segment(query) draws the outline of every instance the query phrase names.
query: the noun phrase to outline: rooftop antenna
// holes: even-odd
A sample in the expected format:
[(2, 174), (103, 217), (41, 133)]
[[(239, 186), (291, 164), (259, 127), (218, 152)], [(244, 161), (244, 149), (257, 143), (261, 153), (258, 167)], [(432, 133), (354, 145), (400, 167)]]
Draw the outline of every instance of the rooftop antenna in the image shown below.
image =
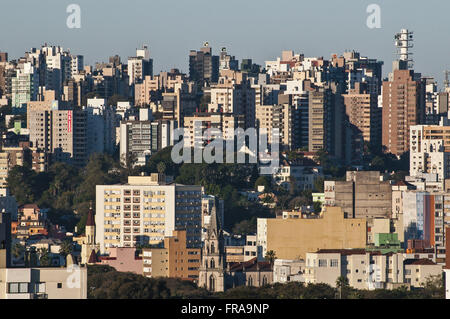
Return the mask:
[(398, 60), (407, 62), (408, 69), (412, 69), (414, 65), (413, 57), (412, 59), (413, 54), (410, 50), (413, 46), (413, 32), (406, 29), (402, 29), (399, 33), (395, 34), (394, 38), (397, 51), (396, 53)]
[(450, 87), (450, 80), (449, 82), (450, 71), (448, 70), (444, 71), (445, 74), (444, 87), (446, 89)]

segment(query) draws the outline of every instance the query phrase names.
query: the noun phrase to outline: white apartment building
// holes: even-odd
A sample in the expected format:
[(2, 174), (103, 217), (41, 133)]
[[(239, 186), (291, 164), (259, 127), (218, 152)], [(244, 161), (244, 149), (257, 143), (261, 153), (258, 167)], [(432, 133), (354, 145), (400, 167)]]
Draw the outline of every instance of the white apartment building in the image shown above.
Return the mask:
[(276, 184), (281, 186), (288, 190), (291, 186), (291, 183), (294, 182), (297, 186), (300, 191), (305, 190), (313, 190), (315, 181), (320, 177), (323, 176), (322, 167), (319, 166), (311, 160), (307, 158), (303, 158), (296, 161), (282, 161), (278, 172), (272, 175), (272, 178)]
[(139, 83), (144, 80), (145, 76), (149, 75), (152, 76), (153, 74), (153, 61), (150, 57), (150, 54), (147, 46), (144, 46), (140, 49), (136, 49), (136, 57), (128, 57), (128, 67), (129, 85), (132, 85), (136, 83)]
[(155, 173), (150, 176), (129, 176), (127, 184), (119, 185), (96, 185), (96, 243), (100, 245), (100, 250), (103, 255), (109, 247), (134, 247), (137, 243), (161, 244), (165, 236), (171, 236), (174, 230), (185, 229), (187, 233), (187, 246), (193, 248), (201, 246), (202, 206), (201, 201), (203, 193), (203, 186), (192, 186), (176, 184), (166, 184), (161, 175)]
[(410, 128), (410, 176), (416, 176), (426, 173), (438, 174), (440, 182), (450, 177), (450, 155), (449, 148), (450, 136), (446, 134), (450, 132), (450, 127), (438, 126), (415, 125)]
[(32, 65), (31, 63), (24, 63), (17, 70), (16, 76), (11, 79), (11, 87), (12, 101), (11, 101), (13, 109), (16, 109), (16, 112), (26, 112), (26, 103), (30, 101), (35, 101), (37, 97), (38, 92), (39, 80), (39, 75), (36, 69)]
[(87, 145), (87, 154), (99, 153), (103, 153), (105, 152), (110, 154), (114, 152), (116, 143), (116, 129), (115, 125), (116, 121), (116, 115), (113, 107), (106, 105), (105, 99), (95, 98), (93, 99), (88, 99), (86, 109), (87, 120), (86, 133), (88, 142)]
[(151, 121), (151, 117), (143, 117), (141, 115), (139, 120), (122, 121), (120, 124), (120, 157), (123, 165), (126, 165), (126, 160), (131, 154), (135, 161), (134, 165), (145, 165), (152, 154), (168, 146), (174, 145), (174, 131), (177, 127), (177, 122), (174, 120), (163, 120)]
[(358, 289), (392, 289), (403, 286), (421, 287), (430, 276), (438, 276), (442, 274), (442, 267), (427, 259), (406, 259), (405, 255), (401, 253), (394, 253), (382, 254), (378, 252), (367, 252), (363, 249), (333, 250), (320, 250), (314, 253), (306, 253), (305, 283), (325, 283), (336, 288), (336, 280), (341, 276), (346, 277), (351, 287)]
[(299, 282), (304, 282), (305, 261), (303, 260), (276, 259), (274, 262), (273, 271), (273, 283), (278, 283)]

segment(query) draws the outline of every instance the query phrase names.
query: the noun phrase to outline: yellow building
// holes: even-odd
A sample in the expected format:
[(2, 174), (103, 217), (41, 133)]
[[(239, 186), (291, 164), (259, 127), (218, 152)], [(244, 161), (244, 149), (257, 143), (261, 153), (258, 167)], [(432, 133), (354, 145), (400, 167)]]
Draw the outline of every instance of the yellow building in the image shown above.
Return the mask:
[(151, 277), (163, 277), (180, 278), (186, 280), (197, 281), (198, 277), (201, 258), (200, 253), (200, 248), (186, 248), (186, 230), (181, 231), (174, 231), (172, 237), (166, 237), (164, 240), (164, 248), (147, 248), (143, 249), (143, 270), (144, 276)]
[(367, 233), (366, 220), (357, 218), (353, 219), (344, 218), (344, 213), (340, 207), (325, 207), (318, 218), (283, 219), (275, 218), (270, 219), (258, 218), (257, 229), (257, 243), (260, 255), (264, 257), (267, 251), (273, 250), (279, 259), (304, 259), (307, 252), (316, 251), (320, 249), (329, 249), (360, 248), (366, 246), (366, 239)]

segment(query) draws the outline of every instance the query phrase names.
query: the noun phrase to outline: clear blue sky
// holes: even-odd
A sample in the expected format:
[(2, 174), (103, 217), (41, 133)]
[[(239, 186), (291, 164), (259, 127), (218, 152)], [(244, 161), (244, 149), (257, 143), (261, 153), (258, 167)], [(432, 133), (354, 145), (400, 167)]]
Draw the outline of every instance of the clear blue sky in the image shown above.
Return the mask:
[[(384, 60), (384, 74), (391, 70), (391, 63), (394, 57), (393, 35), (403, 27), (413, 30), (415, 34), (414, 60), (416, 72), (436, 77), (442, 86), (443, 70), (450, 69), (450, 22), (447, 17), (450, 12), (450, 1), (446, 0), (286, 0), (272, 1), (266, 0), (143, 0), (2, 0), (0, 15), (0, 51), (8, 51), (11, 58), (17, 58), (32, 47), (38, 47), (45, 42), (70, 48), (72, 53), (83, 54), (88, 65), (100, 61), (106, 61), (109, 56), (118, 54), (124, 59), (134, 54), (135, 48), (144, 43), (149, 45), (154, 63), (154, 72), (177, 67), (187, 73), (189, 50), (199, 48), (205, 40), (209, 41), (215, 52), (222, 46), (227, 46), (228, 52), (240, 59), (249, 57), (259, 64), (280, 55), (281, 50), (291, 49), (309, 56), (323, 56), (327, 58), (333, 53), (341, 53), (346, 49), (358, 50), (363, 55)], [(66, 27), (66, 7), (73, 2), (81, 6), (81, 29), (70, 29)], [(367, 6), (373, 3), (380, 4), (382, 29), (370, 29), (366, 27)]]

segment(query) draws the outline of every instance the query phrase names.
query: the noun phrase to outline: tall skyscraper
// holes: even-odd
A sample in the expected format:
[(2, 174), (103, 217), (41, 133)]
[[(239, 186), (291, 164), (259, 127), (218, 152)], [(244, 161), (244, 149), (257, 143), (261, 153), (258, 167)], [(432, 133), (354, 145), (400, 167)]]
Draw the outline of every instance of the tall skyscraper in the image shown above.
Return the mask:
[(401, 32), (395, 35), (398, 59), (393, 62), (393, 71), (389, 75), (388, 81), (384, 81), (382, 87), (382, 144), (386, 151), (398, 156), (409, 151), (410, 135), (410, 127), (413, 125), (423, 124), (425, 115), (425, 82), (421, 81), (421, 76), (410, 69), (413, 65), (412, 54), (409, 49), (413, 47), (412, 45), (413, 37), (412, 32), (402, 28)]

